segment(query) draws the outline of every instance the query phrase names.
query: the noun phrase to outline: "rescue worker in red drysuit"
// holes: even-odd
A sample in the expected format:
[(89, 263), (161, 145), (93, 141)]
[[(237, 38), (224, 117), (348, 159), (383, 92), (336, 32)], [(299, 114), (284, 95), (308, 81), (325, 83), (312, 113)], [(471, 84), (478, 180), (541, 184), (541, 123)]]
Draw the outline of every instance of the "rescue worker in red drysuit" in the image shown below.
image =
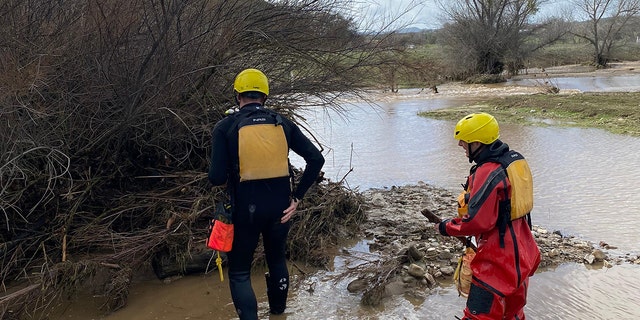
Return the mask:
[[(251, 284), (251, 267), (260, 236), (263, 242), (265, 257), (269, 271), (266, 275), (268, 303), (271, 314), (281, 314), (285, 312), (289, 286), (289, 274), (286, 262), (286, 243), (290, 226), (290, 220), (295, 213), (299, 202), (318, 177), (325, 160), (318, 148), (304, 135), (295, 123), (281, 115), (264, 107), (269, 91), (268, 79), (262, 71), (255, 69), (245, 69), (236, 76), (234, 83), (235, 97), (240, 110), (219, 121), (213, 129), (211, 159), (208, 178), (213, 185), (222, 185), (226, 183), (232, 202), (234, 237), (231, 251), (227, 253), (229, 285), (236, 312), (241, 320), (258, 320), (258, 309), (257, 300)], [(305, 159), (306, 166), (298, 183), (292, 191), (288, 159), (289, 149)], [(248, 133), (244, 135), (241, 130)]]
[[(477, 252), (470, 265), (473, 275), (463, 319), (525, 319), (524, 308), (526, 300), (529, 278), (535, 273), (540, 261), (540, 252), (531, 231), (529, 214), (513, 221), (507, 217), (503, 225), (504, 235), (500, 235), (501, 212), (501, 205), (511, 192), (511, 182), (504, 169), (497, 159), (509, 151), (509, 146), (500, 140), (498, 123), (494, 117), (486, 113), (474, 113), (463, 118), (456, 125), (454, 136), (458, 143), (465, 151), (470, 163), (475, 162), (467, 179), (466, 194), (466, 212), (463, 216), (445, 220), (435, 225), (440, 234), (446, 236), (466, 237), (474, 236), (477, 244)], [(533, 205), (532, 190), (529, 202)], [(527, 172), (531, 176), (527, 166)]]

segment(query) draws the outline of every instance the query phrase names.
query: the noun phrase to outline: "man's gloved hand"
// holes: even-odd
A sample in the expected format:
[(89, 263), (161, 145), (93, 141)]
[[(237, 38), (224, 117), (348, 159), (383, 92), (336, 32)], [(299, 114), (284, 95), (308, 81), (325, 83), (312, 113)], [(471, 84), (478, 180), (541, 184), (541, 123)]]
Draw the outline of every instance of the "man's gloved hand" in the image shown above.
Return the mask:
[(283, 211), (284, 215), (281, 218), (281, 223), (285, 223), (290, 220), (293, 215), (295, 212), (299, 203), (299, 200), (295, 198), (292, 198), (290, 205), (290, 206)]

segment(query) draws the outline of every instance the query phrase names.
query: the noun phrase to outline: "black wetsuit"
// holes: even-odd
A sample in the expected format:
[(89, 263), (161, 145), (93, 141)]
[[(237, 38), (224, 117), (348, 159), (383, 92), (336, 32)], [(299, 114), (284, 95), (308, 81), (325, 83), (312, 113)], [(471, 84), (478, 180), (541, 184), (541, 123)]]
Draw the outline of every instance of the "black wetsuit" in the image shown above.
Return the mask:
[(240, 319), (257, 319), (257, 303), (250, 279), (253, 256), (261, 233), (262, 235), (269, 275), (267, 282), (268, 295), (271, 312), (276, 314), (284, 312), (288, 292), (289, 278), (285, 254), (287, 237), (290, 223), (280, 223), (283, 212), (289, 205), (292, 197), (300, 200), (317, 178), (324, 163), (324, 158), (319, 150), (301, 131), (292, 121), (282, 117), (282, 123), (286, 138), (290, 149), (305, 159), (306, 165), (303, 175), (293, 191), (290, 186), (290, 177), (275, 178), (240, 182), (237, 174), (238, 154), (238, 140), (237, 129), (233, 127), (237, 117), (263, 107), (258, 104), (248, 104), (241, 108), (238, 115), (226, 117), (217, 123), (213, 130), (211, 160), (208, 177), (212, 185), (222, 185), (226, 183), (233, 200), (233, 222), (235, 226), (232, 252), (228, 252), (229, 264), (228, 272), (232, 298)]

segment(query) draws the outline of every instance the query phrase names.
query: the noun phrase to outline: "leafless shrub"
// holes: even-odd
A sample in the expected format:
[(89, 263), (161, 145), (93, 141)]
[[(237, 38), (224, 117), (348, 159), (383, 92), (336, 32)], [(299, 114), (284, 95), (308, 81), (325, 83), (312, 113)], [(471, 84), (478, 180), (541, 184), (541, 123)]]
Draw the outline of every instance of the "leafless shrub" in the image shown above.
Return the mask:
[[(20, 283), (47, 284), (39, 299), (1, 299), (3, 311), (9, 302), (13, 311), (20, 309), (16, 301), (30, 301), (43, 308), (43, 296), (62, 294), (60, 284), (49, 270), (67, 270), (68, 264), (84, 263), (99, 268), (114, 264), (123, 270), (136, 270), (156, 252), (169, 249), (186, 255), (199, 244), (193, 239), (205, 239), (207, 214), (222, 191), (210, 188), (206, 178), (211, 127), (233, 103), (231, 88), (233, 76), (246, 67), (262, 68), (271, 80), (271, 106), (291, 115), (312, 96), (318, 105), (337, 107), (334, 98), (356, 87), (362, 69), (379, 48), (374, 34), (361, 38), (353, 29), (352, 20), (337, 13), (340, 1), (302, 1), (286, 2), (201, 0), (191, 1), (109, 0), (22, 1), (6, 0), (0, 6), (0, 142), (0, 261), (1, 283), (4, 289)], [(119, 308), (126, 297), (126, 287), (106, 290), (113, 298), (107, 307)], [(128, 283), (114, 275), (104, 281), (117, 286)]]
[(340, 183), (326, 181), (313, 188), (305, 199), (299, 213), (294, 216), (293, 227), (289, 236), (291, 240), (288, 245), (288, 250), (293, 260), (306, 260), (318, 266), (328, 266), (330, 261), (327, 250), (338, 244), (340, 240), (353, 236), (366, 217), (362, 206), (364, 202), (362, 195), (347, 189)]
[(534, 82), (535, 87), (539, 88), (542, 93), (556, 94), (560, 92), (560, 90), (558, 86), (556, 81), (550, 77), (547, 73), (543, 73), (543, 77), (539, 78), (538, 77), (534, 78)]
[(534, 23), (533, 18), (545, 0), (487, 1), (438, 1), (445, 15), (449, 21), (443, 28), (442, 42), (448, 48), (451, 73), (462, 79), (475, 74), (501, 74), (505, 70), (511, 75), (517, 74), (518, 70), (524, 66), (525, 59), (533, 52), (563, 37), (569, 30), (556, 27), (562, 25), (563, 20), (551, 18), (544, 22)]

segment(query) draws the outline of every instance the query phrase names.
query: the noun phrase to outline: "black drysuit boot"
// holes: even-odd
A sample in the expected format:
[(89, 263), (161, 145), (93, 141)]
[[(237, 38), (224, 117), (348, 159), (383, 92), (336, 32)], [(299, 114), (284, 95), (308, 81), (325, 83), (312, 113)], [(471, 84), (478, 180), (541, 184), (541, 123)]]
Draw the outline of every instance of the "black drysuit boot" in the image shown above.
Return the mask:
[(289, 279), (285, 278), (280, 279), (276, 279), (272, 278), (268, 272), (264, 274), (265, 276), (267, 287), (267, 293), (270, 310), (270, 314), (281, 314), (285, 312), (286, 306), (287, 294), (288, 296)]

